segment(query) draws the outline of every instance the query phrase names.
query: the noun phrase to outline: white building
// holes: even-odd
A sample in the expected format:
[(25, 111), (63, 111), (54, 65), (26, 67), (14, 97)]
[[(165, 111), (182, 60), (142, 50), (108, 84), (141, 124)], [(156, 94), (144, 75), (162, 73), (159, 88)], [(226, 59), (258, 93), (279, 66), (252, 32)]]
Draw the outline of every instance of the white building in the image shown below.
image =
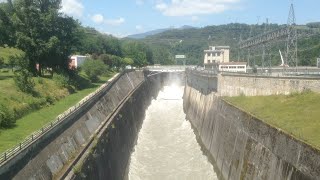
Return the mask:
[(87, 56), (78, 55), (74, 55), (70, 57), (70, 61), (69, 66), (71, 68), (76, 68), (80, 66), (82, 65), (80, 64), (83, 64), (87, 57)]
[(247, 63), (245, 62), (229, 62), (227, 63), (218, 63), (218, 68), (220, 72), (241, 72), (246, 73), (247, 69)]
[(221, 73), (221, 71), (234, 72), (244, 72), (244, 73), (248, 70), (246, 69), (247, 63), (245, 62), (230, 62), (230, 58), (229, 60), (230, 54), (230, 47), (228, 46), (209, 46), (209, 50), (204, 50), (204, 67), (207, 69), (218, 69)]
[(229, 55), (230, 47), (228, 46), (209, 46), (209, 50), (204, 50), (204, 66), (216, 63), (224, 63), (229, 62)]

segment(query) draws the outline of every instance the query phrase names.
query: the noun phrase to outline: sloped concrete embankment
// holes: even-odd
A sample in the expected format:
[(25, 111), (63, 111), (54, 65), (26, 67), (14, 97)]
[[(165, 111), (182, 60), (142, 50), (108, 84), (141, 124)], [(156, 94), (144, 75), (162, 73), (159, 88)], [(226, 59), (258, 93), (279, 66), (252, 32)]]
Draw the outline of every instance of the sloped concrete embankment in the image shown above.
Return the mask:
[(59, 177), (63, 171), (67, 168), (70, 162), (81, 152), (85, 145), (89, 142), (96, 131), (108, 118), (124, 98), (142, 82), (144, 81), (144, 75), (142, 71), (138, 72), (127, 72), (118, 77), (108, 86), (104, 92), (93, 97), (85, 104), (76, 111), (70, 115), (57, 126), (44, 135), (18, 155), (0, 168), (0, 179), (53, 179)]
[(319, 179), (320, 175), (320, 152), (306, 144), (294, 138), (278, 129), (266, 124), (260, 120), (224, 101), (213, 92), (210, 94), (204, 94), (195, 89), (187, 84), (184, 94), (184, 110), (200, 138), (202, 143), (216, 163), (221, 175), (225, 179), (263, 179), (272, 180), (293, 179), (297, 180), (306, 179)]
[(144, 83), (135, 91), (119, 106), (118, 110), (114, 112), (113, 116), (110, 118), (109, 123), (105, 125), (103, 129), (95, 138), (95, 142), (87, 151), (77, 164), (73, 170), (67, 177), (69, 179), (107, 179), (118, 180), (125, 179), (127, 172), (127, 168), (131, 153), (136, 141), (137, 136), (142, 124), (145, 114), (146, 108), (150, 105), (151, 101), (158, 93), (161, 88), (165, 85), (173, 82), (180, 83), (184, 81), (184, 74), (168, 73), (161, 73), (150, 76), (150, 72), (146, 72), (146, 77), (148, 77)]

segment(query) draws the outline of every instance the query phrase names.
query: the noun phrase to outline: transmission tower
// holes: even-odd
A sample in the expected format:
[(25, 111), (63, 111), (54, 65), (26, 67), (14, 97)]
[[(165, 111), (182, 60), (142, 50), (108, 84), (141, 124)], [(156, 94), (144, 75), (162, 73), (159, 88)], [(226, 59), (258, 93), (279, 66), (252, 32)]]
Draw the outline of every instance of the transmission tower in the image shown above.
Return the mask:
[[(297, 29), (295, 28), (296, 22), (294, 8), (293, 4), (291, 4), (289, 14), (287, 23), (287, 27), (288, 35), (286, 44), (287, 46), (286, 60), (286, 64), (290, 66), (291, 67), (295, 67), (296, 69), (298, 64), (297, 51)], [(286, 69), (285, 65), (284, 68), (285, 69)]]
[(240, 44), (242, 41), (242, 36), (240, 32), (239, 42), (238, 51), (238, 59), (237, 57), (238, 61), (239, 63), (241, 58), (241, 53)]
[[(250, 48), (248, 48), (247, 62), (248, 66), (250, 66), (250, 57), (251, 59), (250, 52)], [(249, 38), (251, 38), (252, 32), (252, 27), (253, 29), (252, 25), (250, 25), (250, 29)], [(254, 66), (255, 66), (255, 65), (254, 64)]]
[[(269, 47), (268, 43), (264, 43), (262, 46), (262, 62), (261, 60), (262, 66), (262, 72), (266, 71), (265, 70), (266, 65), (269, 66), (267, 65), (268, 63), (266, 61), (266, 48), (268, 52)], [(264, 29), (264, 33), (268, 32), (267, 31), (268, 22), (268, 18), (267, 17)], [(268, 71), (269, 69), (270, 71), (270, 67), (268, 67)]]

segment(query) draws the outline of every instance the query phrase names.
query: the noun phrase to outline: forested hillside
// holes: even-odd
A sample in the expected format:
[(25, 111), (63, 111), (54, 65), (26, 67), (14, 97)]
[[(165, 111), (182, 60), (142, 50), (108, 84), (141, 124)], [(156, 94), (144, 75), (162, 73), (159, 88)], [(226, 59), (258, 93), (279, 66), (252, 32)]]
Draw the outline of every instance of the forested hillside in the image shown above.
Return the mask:
[[(187, 64), (202, 64), (203, 56), (203, 50), (207, 49), (209, 45), (212, 46), (227, 45), (231, 47), (231, 55), (230, 59), (233, 61), (247, 61), (248, 54), (248, 50), (243, 51), (239, 51), (238, 44), (241, 37), (244, 40), (262, 33), (266, 30), (269, 31), (284, 27), (286, 25), (269, 24), (253, 25), (241, 24), (235, 23), (237, 24), (231, 24), (215, 26), (209, 26), (197, 29), (171, 30), (155, 35), (147, 37), (141, 41), (151, 45), (150, 46), (155, 52), (154, 61), (155, 63), (166, 64), (174, 62), (174, 55), (179, 54), (185, 54), (187, 57)], [(299, 65), (315, 65), (316, 59), (320, 54), (320, 35), (317, 23), (311, 23), (306, 26), (297, 26), (297, 28), (304, 30), (299, 32), (300, 34), (298, 41), (298, 53)], [(268, 56), (270, 58), (272, 65), (279, 65), (280, 61), (279, 49), (284, 52), (286, 51), (285, 43), (285, 39), (284, 39), (272, 44), (269, 48), (270, 50)], [(250, 65), (254, 64), (261, 66), (262, 48), (251, 49), (250, 61), (251, 59)], [(311, 29), (316, 29), (318, 34), (308, 35), (303, 31), (308, 32)]]
[[(149, 64), (153, 64), (153, 54), (151, 49), (145, 43), (131, 40), (121, 40), (115, 37), (101, 33), (90, 27), (84, 27), (76, 20), (60, 12), (61, 4), (61, 0), (35, 0), (31, 1), (27, 0), (8, 0), (6, 1), (0, 1), (0, 132), (5, 129), (15, 127), (16, 120), (31, 112), (38, 110), (47, 106), (51, 106), (74, 93), (76, 98), (71, 102), (77, 102), (87, 93), (93, 91), (96, 86), (106, 81), (114, 73), (128, 65), (139, 67)], [(69, 65), (70, 56), (74, 54), (88, 55), (87, 60), (77, 69), (71, 68)], [(49, 120), (40, 118), (41, 119), (34, 119), (34, 124), (40, 124)], [(59, 114), (61, 111), (55, 113)]]

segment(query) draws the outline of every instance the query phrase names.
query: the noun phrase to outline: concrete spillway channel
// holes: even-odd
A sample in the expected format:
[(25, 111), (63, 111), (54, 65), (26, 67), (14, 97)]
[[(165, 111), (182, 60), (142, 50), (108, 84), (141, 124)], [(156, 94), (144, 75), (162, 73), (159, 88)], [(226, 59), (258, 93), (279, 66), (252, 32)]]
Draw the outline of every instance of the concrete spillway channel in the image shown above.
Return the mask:
[[(227, 80), (228, 76), (220, 77), (192, 72), (165, 72), (133, 71), (123, 73), (117, 76), (97, 93), (58, 123), (41, 136), (34, 140), (27, 146), (0, 166), (0, 179), (109, 179), (113, 180), (164, 179), (272, 179), (320, 179), (320, 154), (318, 150), (307, 145), (224, 101), (218, 95), (223, 91), (227, 93), (226, 89), (233, 90), (233, 83), (225, 80), (220, 82), (219, 77)], [(259, 92), (250, 87), (245, 88), (251, 88), (250, 92)]]
[(191, 126), (190, 122), (185, 120), (185, 115), (183, 111), (183, 96), (184, 73), (160, 73), (155, 75), (149, 76), (147, 71), (146, 75), (147, 79), (136, 92), (131, 95), (132, 102), (129, 101), (122, 106), (117, 113), (112, 125), (102, 134), (100, 139), (92, 153), (84, 162), (81, 166), (81, 171), (72, 176), (78, 179), (140, 179), (216, 179), (213, 167), (201, 150)]

